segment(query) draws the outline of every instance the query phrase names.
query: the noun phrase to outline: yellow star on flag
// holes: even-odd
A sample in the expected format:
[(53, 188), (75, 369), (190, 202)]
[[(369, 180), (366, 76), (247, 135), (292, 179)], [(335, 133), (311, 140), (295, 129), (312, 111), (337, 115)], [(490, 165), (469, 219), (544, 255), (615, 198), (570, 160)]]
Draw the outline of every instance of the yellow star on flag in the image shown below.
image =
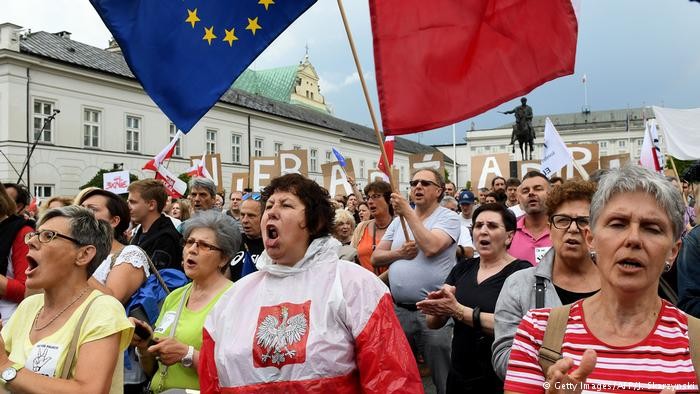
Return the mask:
[(233, 43), (233, 41), (239, 40), (238, 39), (235, 35), (235, 28), (233, 28), (230, 30), (223, 29), (225, 30), (225, 38), (222, 40), (228, 42), (231, 47)]
[(203, 38), (203, 40), (207, 40), (209, 45), (211, 45), (211, 40), (217, 38), (217, 37), (213, 32), (214, 27), (212, 26), (209, 28), (205, 28), (205, 34)]
[(250, 30), (254, 36), (256, 32), (256, 30), (263, 28), (258, 24), (258, 17), (254, 18), (255, 19), (248, 18), (248, 25), (246, 28), (246, 30)]
[(188, 14), (188, 18), (184, 21), (192, 24), (192, 28), (194, 28), (196, 23), (200, 21), (200, 19), (197, 15), (197, 10), (195, 7), (194, 11), (187, 9)]
[(274, 0), (259, 0), (258, 4), (264, 5), (267, 12), (269, 5), (275, 4)]

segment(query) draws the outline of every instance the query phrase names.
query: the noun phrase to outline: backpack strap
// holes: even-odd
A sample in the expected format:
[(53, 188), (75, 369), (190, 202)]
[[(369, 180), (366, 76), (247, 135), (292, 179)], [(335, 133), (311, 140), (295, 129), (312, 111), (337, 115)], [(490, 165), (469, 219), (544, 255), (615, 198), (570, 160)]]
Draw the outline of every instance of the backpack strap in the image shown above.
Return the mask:
[(561, 349), (570, 311), (571, 305), (558, 306), (551, 309), (547, 322), (542, 345), (539, 350), (538, 355), (538, 360), (545, 377), (549, 368), (561, 358)]
[(124, 247), (120, 249), (115, 253), (114, 252), (111, 256), (111, 258), (110, 267), (109, 265), (110, 271), (111, 271), (114, 266), (116, 262), (116, 260), (121, 254), (121, 253), (124, 249)]
[(692, 362), (695, 372), (697, 382), (700, 386), (700, 319), (687, 315), (688, 323), (688, 334), (691, 356)]
[(94, 301), (103, 296), (105, 294), (100, 294), (88, 302), (79, 319), (74, 331), (62, 369), (61, 379), (67, 379), (71, 369), (74, 362), (75, 355), (77, 351), (77, 344), (79, 337), (80, 332), (82, 328), (84, 321), (89, 310)]
[(545, 283), (544, 278), (539, 276), (535, 276), (536, 281), (535, 286), (535, 308), (538, 309), (544, 308), (545, 300), (545, 290), (546, 286)]

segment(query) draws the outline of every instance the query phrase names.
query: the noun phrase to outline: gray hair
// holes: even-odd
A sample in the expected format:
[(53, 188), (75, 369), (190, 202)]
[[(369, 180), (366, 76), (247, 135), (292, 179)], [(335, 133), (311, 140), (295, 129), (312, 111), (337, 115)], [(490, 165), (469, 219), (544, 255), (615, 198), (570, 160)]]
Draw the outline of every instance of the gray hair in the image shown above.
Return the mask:
[(449, 204), (453, 204), (457, 207), (459, 207), (459, 203), (458, 202), (455, 198), (451, 196), (445, 195), (440, 203), (440, 206), (445, 207)]
[(336, 225), (340, 223), (344, 223), (348, 222), (352, 224), (353, 227), (355, 227), (356, 223), (354, 216), (348, 211), (342, 208), (340, 209), (335, 210), (335, 214), (333, 224)]
[(680, 239), (684, 226), (684, 215), (685, 209), (682, 196), (678, 189), (661, 175), (647, 169), (632, 164), (621, 168), (608, 170), (601, 178), (598, 184), (598, 188), (592, 199), (590, 211), (591, 228), (595, 228), (596, 222), (606, 203), (616, 194), (630, 192), (645, 192), (654, 198), (670, 220), (672, 225), (674, 240)]
[(47, 211), (41, 218), (38, 224), (39, 226), (53, 218), (61, 217), (69, 219), (70, 232), (69, 236), (75, 239), (82, 246), (91, 245), (95, 247), (96, 251), (95, 255), (88, 265), (86, 270), (89, 278), (99, 266), (108, 256), (110, 252), (113, 238), (113, 230), (109, 224), (105, 221), (96, 219), (92, 211), (77, 205), (70, 206), (52, 209)]
[(445, 178), (443, 174), (438, 170), (434, 168), (418, 168), (420, 169), (413, 170), (411, 174), (412, 179), (417, 173), (424, 171), (432, 172), (439, 186), (442, 190), (440, 195), (438, 198), (438, 203), (442, 200), (445, 195)]
[(210, 229), (215, 233), (217, 245), (226, 259), (229, 260), (239, 251), (242, 241), (241, 234), (241, 230), (237, 222), (232, 218), (220, 212), (209, 210), (197, 214), (183, 223), (184, 227), (183, 238), (188, 239), (193, 230), (200, 228)]
[(189, 185), (190, 190), (196, 188), (205, 189), (209, 194), (213, 199), (217, 193), (217, 189), (215, 183), (209, 179), (200, 177), (195, 177), (190, 180)]

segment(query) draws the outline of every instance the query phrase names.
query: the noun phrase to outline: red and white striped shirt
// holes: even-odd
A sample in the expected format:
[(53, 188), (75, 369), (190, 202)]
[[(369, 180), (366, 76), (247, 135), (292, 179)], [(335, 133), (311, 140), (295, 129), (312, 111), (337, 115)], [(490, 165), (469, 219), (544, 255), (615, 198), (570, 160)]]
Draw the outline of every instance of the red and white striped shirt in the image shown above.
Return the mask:
[[(603, 342), (594, 336), (589, 329), (584, 318), (582, 300), (572, 304), (562, 345), (562, 355), (575, 361), (572, 371), (578, 368), (585, 349), (594, 349), (597, 354), (597, 361), (594, 369), (582, 387), (584, 392), (632, 393), (647, 392), (657, 393), (666, 388), (673, 388), (678, 393), (698, 392), (698, 384), (692, 363), (689, 346), (687, 320), (686, 314), (663, 300), (661, 311), (653, 329), (648, 336), (637, 344), (626, 346), (614, 346)], [(530, 310), (520, 323), (512, 346), (504, 390), (522, 393), (544, 393), (545, 376), (538, 362), (538, 352), (542, 344), (550, 308)]]

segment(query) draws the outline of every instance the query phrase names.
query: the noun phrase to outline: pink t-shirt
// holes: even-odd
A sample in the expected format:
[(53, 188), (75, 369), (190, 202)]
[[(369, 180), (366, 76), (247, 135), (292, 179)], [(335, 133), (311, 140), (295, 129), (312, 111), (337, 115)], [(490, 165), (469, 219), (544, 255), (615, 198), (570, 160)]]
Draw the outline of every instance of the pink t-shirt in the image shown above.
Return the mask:
[(529, 261), (533, 266), (537, 266), (543, 256), (552, 246), (549, 229), (546, 229), (537, 239), (525, 228), (524, 223), (526, 215), (522, 215), (517, 221), (516, 231), (509, 249), (508, 253), (516, 258)]

